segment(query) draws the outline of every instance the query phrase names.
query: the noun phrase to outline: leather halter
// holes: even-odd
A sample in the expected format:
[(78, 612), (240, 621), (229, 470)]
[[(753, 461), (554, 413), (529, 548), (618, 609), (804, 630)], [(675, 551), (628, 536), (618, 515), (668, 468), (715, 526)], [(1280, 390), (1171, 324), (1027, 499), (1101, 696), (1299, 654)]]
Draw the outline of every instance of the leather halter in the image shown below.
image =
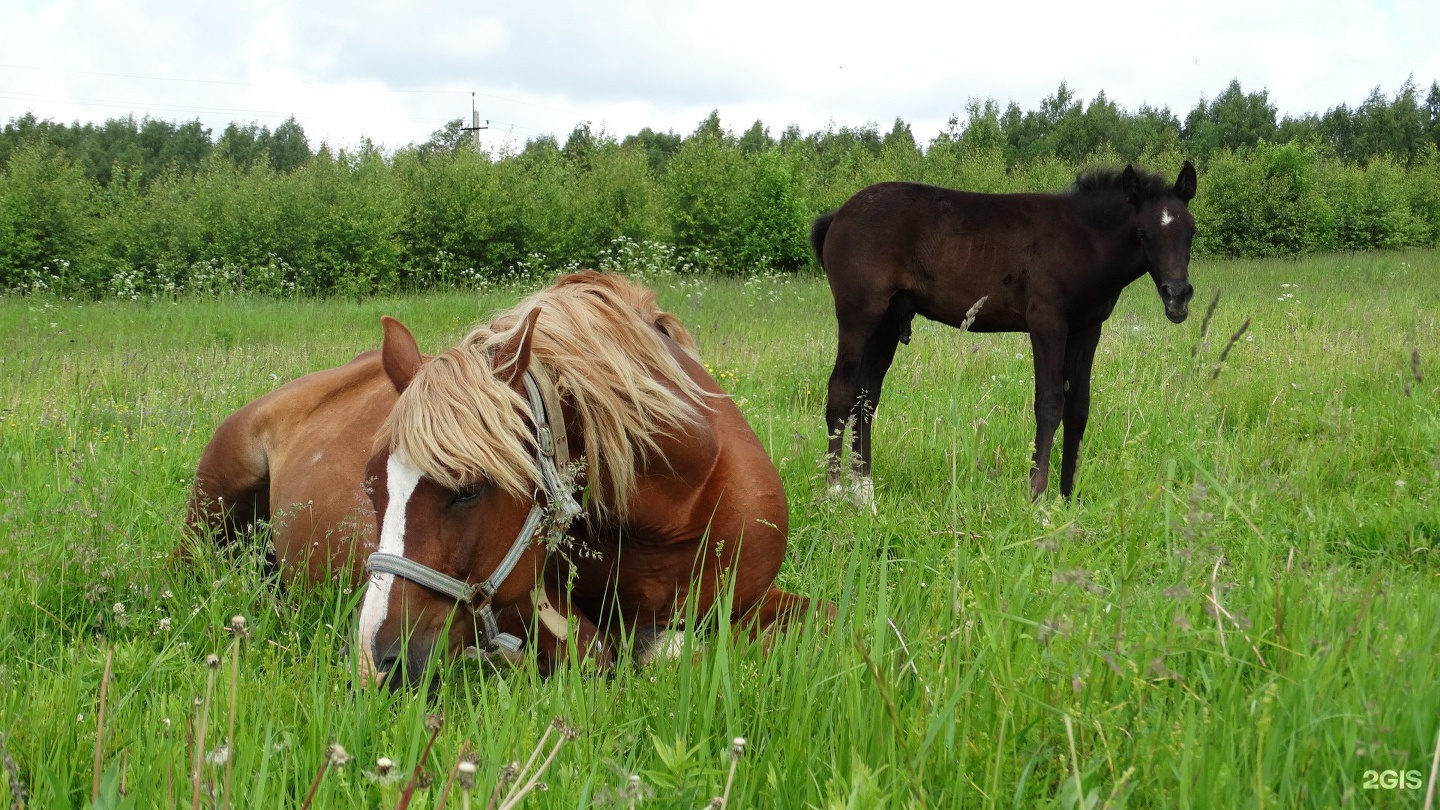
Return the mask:
[[(546, 509), (537, 498), (533, 503), (525, 521), (505, 556), (493, 572), (480, 583), (472, 583), (452, 577), (401, 555), (379, 552), (372, 553), (365, 564), (368, 573), (389, 573), (449, 597), (466, 606), (480, 619), (485, 642), (494, 651), (516, 653), (522, 642), (512, 634), (500, 632), (490, 603), (496, 592), (514, 570), (527, 546), (533, 541), (545, 517)], [(522, 378), (536, 434), (536, 459), (541, 472), (540, 488), (549, 500), (553, 525), (567, 526), (582, 510), (572, 491), (564, 485), (560, 470), (569, 464), (569, 448), (563, 416), (553, 383), (539, 363), (532, 363)]]

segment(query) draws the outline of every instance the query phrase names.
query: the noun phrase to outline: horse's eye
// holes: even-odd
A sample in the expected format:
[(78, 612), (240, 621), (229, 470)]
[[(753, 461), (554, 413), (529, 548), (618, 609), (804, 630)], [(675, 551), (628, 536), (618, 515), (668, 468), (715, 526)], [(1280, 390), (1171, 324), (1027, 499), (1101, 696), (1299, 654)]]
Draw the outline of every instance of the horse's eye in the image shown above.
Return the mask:
[(480, 486), (470, 486), (462, 489), (456, 492), (452, 501), (452, 506), (465, 506), (473, 503), (478, 499), (480, 492)]
[(1140, 242), (1145, 243), (1149, 241), (1149, 232), (1144, 228), (1142, 227), (1137, 229), (1137, 236)]

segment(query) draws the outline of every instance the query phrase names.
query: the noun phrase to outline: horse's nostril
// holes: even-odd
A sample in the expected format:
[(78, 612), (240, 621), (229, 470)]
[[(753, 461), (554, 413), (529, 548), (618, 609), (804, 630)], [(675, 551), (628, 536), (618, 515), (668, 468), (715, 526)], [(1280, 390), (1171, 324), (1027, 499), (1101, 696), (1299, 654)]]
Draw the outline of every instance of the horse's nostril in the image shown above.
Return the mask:
[(381, 657), (377, 662), (378, 676), (385, 677), (394, 672), (398, 664), (398, 656), (392, 653)]
[(1173, 300), (1186, 300), (1193, 295), (1193, 286), (1187, 282), (1166, 282), (1161, 285), (1161, 289), (1166, 297)]

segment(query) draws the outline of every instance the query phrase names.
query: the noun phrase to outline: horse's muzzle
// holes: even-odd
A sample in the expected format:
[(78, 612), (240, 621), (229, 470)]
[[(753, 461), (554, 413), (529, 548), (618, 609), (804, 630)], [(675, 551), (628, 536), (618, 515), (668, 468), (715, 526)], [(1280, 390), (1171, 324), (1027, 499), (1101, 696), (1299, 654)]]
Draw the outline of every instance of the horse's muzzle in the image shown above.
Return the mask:
[(1159, 292), (1166, 311), (1167, 318), (1173, 323), (1180, 324), (1188, 318), (1188, 305), (1194, 293), (1193, 286), (1187, 282), (1165, 282), (1159, 285)]

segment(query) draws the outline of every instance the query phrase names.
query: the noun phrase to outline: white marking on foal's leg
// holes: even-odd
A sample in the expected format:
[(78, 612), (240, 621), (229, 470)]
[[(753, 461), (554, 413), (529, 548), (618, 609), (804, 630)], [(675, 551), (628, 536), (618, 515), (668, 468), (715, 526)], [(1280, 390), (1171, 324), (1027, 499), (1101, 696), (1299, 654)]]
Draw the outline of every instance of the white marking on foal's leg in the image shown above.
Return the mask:
[[(422, 474), (397, 455), (392, 454), (387, 462), (387, 490), (389, 498), (381, 529), (378, 551), (403, 557), (408, 502)], [(378, 630), (387, 618), (391, 591), (396, 576), (389, 573), (376, 573), (371, 576), (361, 608), (359, 622), (359, 645), (361, 652), (361, 679), (367, 683), (384, 673), (378, 673), (374, 657), (374, 643)]]
[(857, 476), (852, 483), (851, 490), (851, 500), (857, 507), (864, 508), (868, 507), (872, 514), (877, 514), (875, 490), (872, 476)]
[(679, 659), (684, 653), (684, 631), (652, 626), (635, 626), (633, 638), (633, 660), (638, 668), (647, 667), (654, 663)]
[(1167, 209), (1162, 209), (1162, 212), (1160, 220), (1160, 225), (1163, 227), (1168, 226), (1174, 219), (1174, 218)]

